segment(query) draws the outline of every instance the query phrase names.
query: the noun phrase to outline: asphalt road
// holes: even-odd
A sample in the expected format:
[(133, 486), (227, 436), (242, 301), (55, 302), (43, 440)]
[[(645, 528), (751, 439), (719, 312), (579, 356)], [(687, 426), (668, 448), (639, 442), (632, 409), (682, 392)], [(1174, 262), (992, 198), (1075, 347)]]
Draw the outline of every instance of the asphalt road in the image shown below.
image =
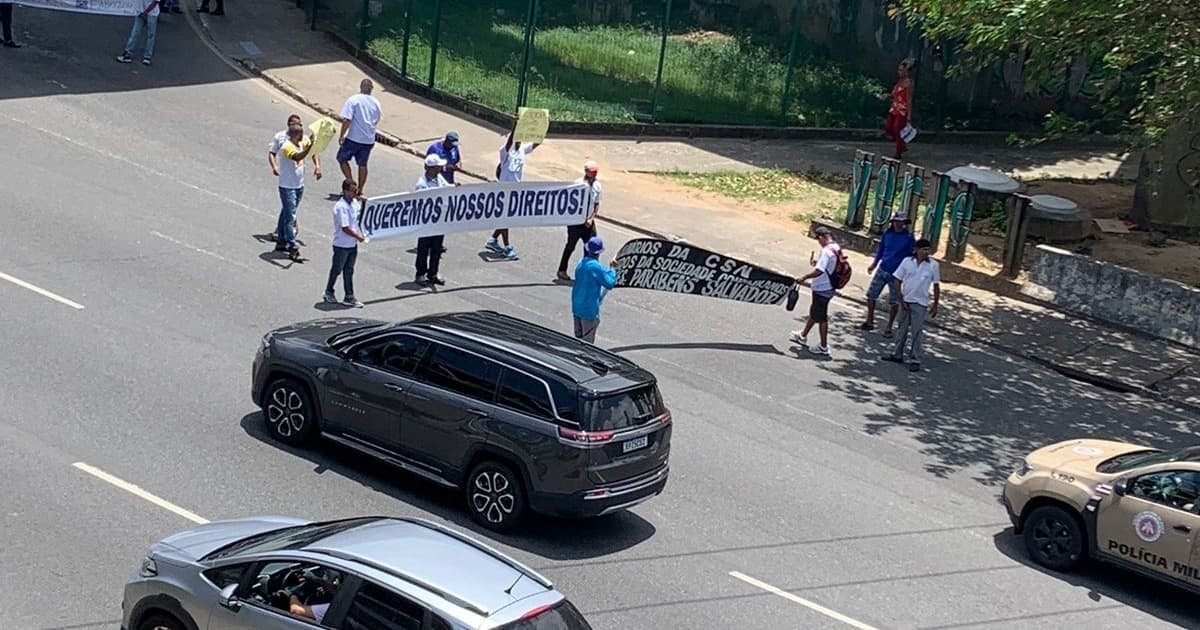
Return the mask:
[[(308, 186), (300, 217), (309, 263), (292, 265), (253, 236), (271, 231), (279, 199), (264, 158), (268, 140), (298, 106), (233, 71), (200, 42), (181, 17), (163, 17), (153, 68), (112, 62), (128, 31), (128, 20), (39, 12), (18, 7), (18, 31), (29, 46), (0, 54), (0, 209), (0, 344), (0, 538), (5, 578), (0, 598), (5, 628), (113, 628), (119, 623), (121, 588), (152, 541), (191, 524), (186, 517), (86, 472), (99, 469), (206, 520), (272, 512), (321, 519), (360, 514), (420, 515), (473, 531), (549, 575), (599, 629), (735, 628), (1196, 627), (1200, 622), (1188, 595), (1112, 570), (1099, 568), (1069, 577), (1029, 567), (996, 499), (1000, 482), (1025, 450), (1060, 437), (1102, 435), (1176, 445), (1193, 439), (1188, 416), (1133, 398), (1095, 389), (952, 337), (931, 335), (929, 370), (918, 376), (877, 361), (879, 341), (849, 332), (857, 312), (836, 305), (832, 360), (797, 355), (786, 334), (797, 325), (783, 309), (623, 289), (607, 299), (598, 341), (655, 372), (675, 418), (673, 476), (665, 495), (625, 513), (590, 521), (537, 520), (518, 536), (494, 536), (474, 529), (451, 494), (334, 448), (299, 452), (268, 441), (248, 392), (250, 361), (264, 330), (325, 314), (319, 300), (328, 266), (329, 194), (337, 188), (331, 151), (326, 156), (331, 177)], [(555, 229), (516, 231), (520, 262), (487, 262), (479, 253), (485, 234), (452, 235), (442, 269), (450, 284), (435, 293), (412, 287), (411, 242), (371, 242), (360, 254), (357, 281), (364, 316), (398, 319), (441, 310), (495, 309), (567, 331), (570, 291), (552, 281), (562, 235)], [(378, 147), (369, 186), (375, 192), (407, 190), (420, 172), (417, 159)], [(631, 232), (601, 226), (613, 253)]]

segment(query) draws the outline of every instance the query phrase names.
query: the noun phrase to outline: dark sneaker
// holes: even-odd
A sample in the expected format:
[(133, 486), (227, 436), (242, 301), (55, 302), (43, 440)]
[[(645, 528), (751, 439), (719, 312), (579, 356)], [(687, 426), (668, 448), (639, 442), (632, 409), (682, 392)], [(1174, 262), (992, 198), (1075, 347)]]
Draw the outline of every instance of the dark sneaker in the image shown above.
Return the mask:
[(329, 304), (334, 304), (338, 302), (334, 293), (330, 292), (323, 295), (323, 302)]
[(298, 248), (292, 248), (287, 250), (289, 259), (294, 262), (303, 262), (303, 259)]
[(558, 271), (555, 277), (559, 280), (567, 282), (571, 282), (572, 278), (564, 271)]
[(899, 363), (903, 362), (902, 358), (891, 354), (890, 354), (880, 356), (880, 360), (888, 362)]
[(148, 66), (152, 63), (150, 58), (143, 58), (142, 60), (142, 64)]
[(414, 282), (419, 285), (425, 285), (427, 281), (426, 280), (425, 276), (421, 274), (417, 274), (415, 277)]
[(123, 54), (116, 57), (116, 60), (121, 63), (132, 63), (133, 59), (130, 55)]
[(427, 281), (435, 285), (446, 285), (446, 280), (439, 275), (431, 275), (427, 277)]
[(12, 48), (14, 49), (23, 47), (22, 45), (12, 40), (5, 40), (2, 45), (7, 48)]
[(365, 305), (353, 297), (346, 297), (341, 304), (349, 308), (363, 308)]
[(922, 370), (920, 363), (913, 362), (909, 364), (909, 372), (918, 372)]

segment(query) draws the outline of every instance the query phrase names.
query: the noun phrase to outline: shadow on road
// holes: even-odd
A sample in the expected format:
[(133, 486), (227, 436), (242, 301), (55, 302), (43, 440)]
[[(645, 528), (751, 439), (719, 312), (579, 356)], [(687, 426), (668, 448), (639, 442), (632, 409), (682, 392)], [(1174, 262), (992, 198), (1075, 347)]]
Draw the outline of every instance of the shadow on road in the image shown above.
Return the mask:
[(1138, 576), (1131, 572), (1091, 561), (1074, 573), (1064, 573), (1051, 571), (1032, 562), (1026, 552), (1022, 538), (1014, 534), (1012, 528), (1008, 527), (994, 535), (993, 542), (998, 551), (1009, 558), (1028, 567), (1077, 587), (1086, 588), (1090, 599), (1098, 604), (1108, 600), (1137, 608), (1166, 622), (1189, 628), (1200, 628), (1200, 613), (1196, 612), (1194, 604), (1195, 596), (1179, 588)]
[(315, 464), (314, 473), (332, 472), (417, 509), (433, 513), (474, 534), (554, 560), (583, 560), (605, 556), (628, 549), (652, 537), (656, 531), (654, 525), (632, 512), (625, 511), (598, 518), (577, 520), (552, 518), (530, 514), (527, 521), (513, 534), (499, 534), (478, 527), (465, 511), (460, 492), (443, 488), (350, 449), (327, 441), (319, 441), (308, 449), (292, 447), (273, 440), (267, 433), (261, 411), (243, 416), (240, 426), (251, 437)]

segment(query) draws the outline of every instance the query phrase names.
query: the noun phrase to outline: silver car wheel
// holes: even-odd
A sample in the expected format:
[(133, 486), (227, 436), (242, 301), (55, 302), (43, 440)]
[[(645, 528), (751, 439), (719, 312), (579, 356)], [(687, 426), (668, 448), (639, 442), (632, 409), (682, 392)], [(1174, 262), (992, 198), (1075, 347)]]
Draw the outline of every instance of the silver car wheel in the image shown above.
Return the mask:
[(516, 499), (512, 492), (511, 483), (504, 474), (494, 471), (484, 471), (475, 477), (473, 485), (475, 489), (471, 497), (473, 508), (490, 523), (499, 524), (514, 511)]
[(302, 399), (298, 392), (288, 387), (278, 387), (272, 392), (271, 399), (267, 407), (267, 418), (269, 423), (274, 426), (277, 433), (283, 437), (288, 437), (303, 430), (305, 419)]

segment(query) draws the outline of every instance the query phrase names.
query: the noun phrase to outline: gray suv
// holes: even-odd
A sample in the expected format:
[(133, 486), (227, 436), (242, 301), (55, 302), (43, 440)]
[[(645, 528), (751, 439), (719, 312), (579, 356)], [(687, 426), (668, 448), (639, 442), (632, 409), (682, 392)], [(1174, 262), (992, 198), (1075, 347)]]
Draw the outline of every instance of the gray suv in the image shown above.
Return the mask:
[(170, 536), (153, 545), (135, 577), (125, 586), (121, 630), (310, 630), (319, 627), (347, 630), (591, 630), (581, 614), (547, 579), (517, 561), (464, 534), (418, 518), (361, 517), (323, 522), (267, 516), (208, 523)]
[(461, 489), (468, 512), (480, 525), (499, 532), (513, 528), (527, 511), (570, 517), (602, 515), (627, 508), (661, 493), (667, 483), (671, 418), (652, 375), (626, 359), (561, 333), (490, 311), (434, 314), (399, 323), (350, 318), (327, 318), (295, 324), (266, 333), (253, 364), (251, 397), (260, 405), (271, 436), (297, 446), (319, 436), (395, 465), (440, 485)]

